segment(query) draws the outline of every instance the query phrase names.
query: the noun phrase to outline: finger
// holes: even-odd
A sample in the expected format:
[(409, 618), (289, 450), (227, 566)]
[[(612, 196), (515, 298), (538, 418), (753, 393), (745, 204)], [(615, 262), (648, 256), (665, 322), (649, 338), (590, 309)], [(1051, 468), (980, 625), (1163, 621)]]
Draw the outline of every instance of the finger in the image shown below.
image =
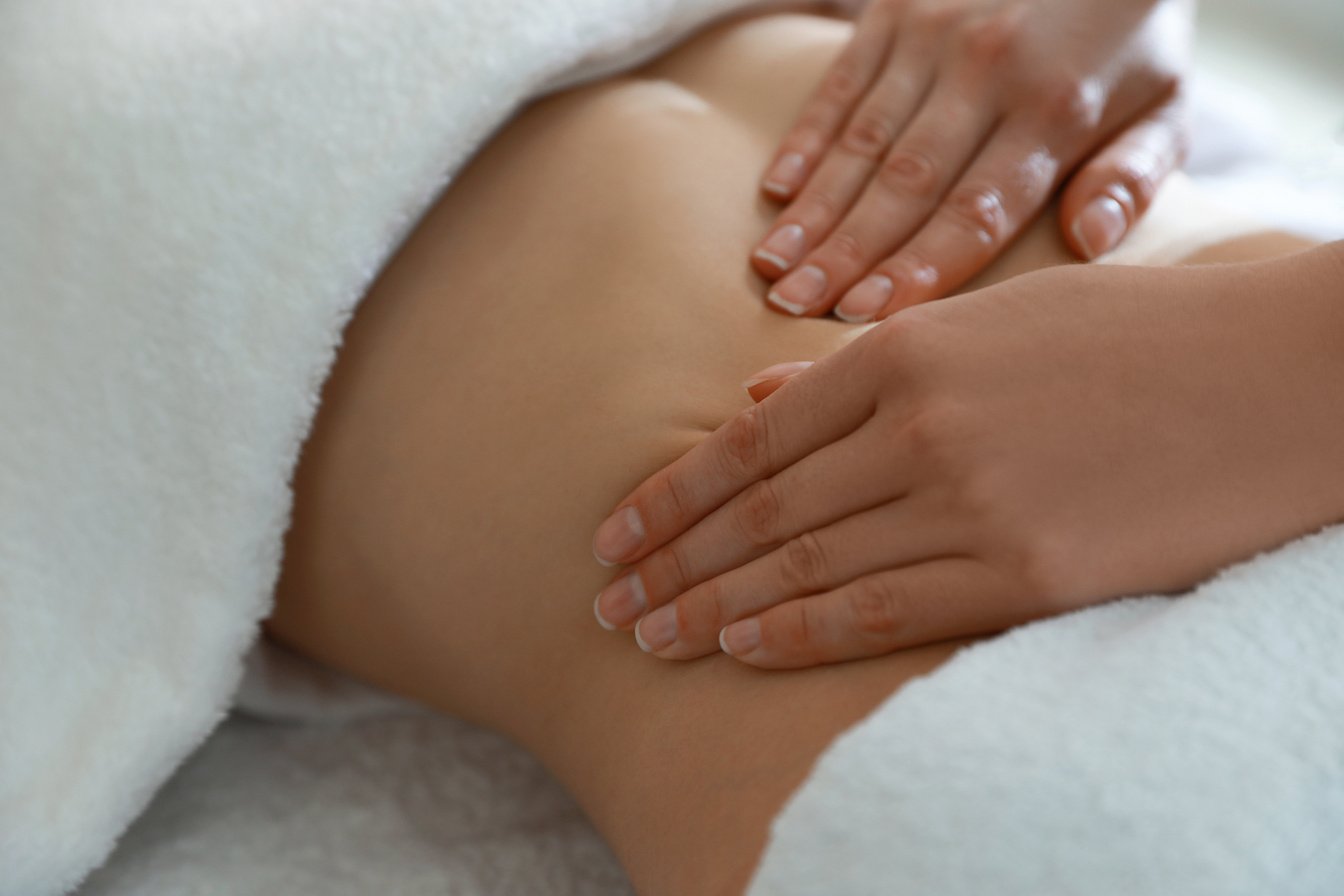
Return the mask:
[(747, 664), (763, 668), (797, 668), (888, 654), (897, 650), (965, 636), (995, 632), (1035, 617), (1027, 603), (1002, 577), (980, 561), (964, 557), (949, 557), (864, 577), (829, 592), (784, 603), (727, 627), (721, 637), (724, 650)]
[(767, 294), (772, 304), (792, 314), (814, 316), (829, 312), (854, 283), (906, 239), (930, 215), (978, 149), (994, 123), (995, 114), (987, 104), (969, 101), (964, 92), (944, 80), (928, 97), (907, 129), (878, 167), (859, 199), (825, 240)]
[(813, 362), (786, 362), (786, 363), (774, 365), (761, 371), (744, 381), (742, 385), (754, 402), (758, 403), (774, 392), (787, 381), (812, 366)]
[(999, 256), (1048, 201), (1059, 175), (1060, 164), (1054, 153), (1042, 146), (1036, 133), (1025, 123), (1001, 126), (934, 214), (905, 246), (873, 268), (868, 277), (843, 296), (837, 307), (837, 315), (848, 321), (866, 321), (894, 313), (901, 308), (944, 296), (969, 280)]
[(838, 138), (827, 149), (814, 175), (789, 206), (780, 215), (774, 227), (753, 253), (754, 268), (769, 280), (782, 275), (829, 234), (862, 193), (876, 167), (916, 111), (932, 77), (935, 61), (932, 45), (906, 41), (898, 41), (885, 70), (840, 131)]
[(844, 349), (822, 360), (784, 385), (768, 400), (742, 411), (672, 464), (653, 474), (634, 490), (599, 527), (594, 538), (594, 556), (607, 566), (636, 560), (675, 537), (750, 484), (772, 474), (816, 450), (851, 433), (872, 415), (874, 390), (854, 385), (875, 382), (876, 371), (865, 377), (872, 365), (867, 359), (878, 354), (859, 350), (867, 334)]
[(827, 72), (817, 89), (804, 105), (797, 120), (783, 139), (762, 181), (761, 189), (774, 199), (788, 199), (805, 183), (825, 150), (860, 99), (866, 94), (886, 59), (895, 33), (899, 3), (884, 0), (871, 3), (857, 23), (853, 37)]
[(892, 500), (818, 529), (805, 531), (766, 555), (697, 586), (641, 619), (637, 630), (640, 646), (664, 659), (689, 659), (720, 650), (720, 634), (727, 625), (785, 602), (828, 591), (868, 575), (902, 567), (942, 555), (958, 543), (956, 534), (932, 506), (915, 497)]
[(1070, 180), (1062, 196), (1059, 216), (1066, 243), (1079, 258), (1090, 260), (1114, 249), (1146, 212), (1165, 178), (1183, 163), (1187, 149), (1187, 135), (1181, 98), (1177, 96), (1166, 101), (1141, 118), (1093, 156)]
[(744, 386), (750, 398), (758, 404), (774, 392), (793, 376), (782, 377), (772, 378), (749, 384)]
[(678, 537), (649, 554), (599, 594), (595, 613), (609, 628), (625, 628), (650, 609), (656, 609), (708, 579), (747, 564), (794, 537), (898, 497), (908, 485), (898, 476), (876, 479), (873, 467), (907, 467), (891, 456), (893, 447), (885, 428), (869, 426), (817, 450), (773, 476), (754, 483)]

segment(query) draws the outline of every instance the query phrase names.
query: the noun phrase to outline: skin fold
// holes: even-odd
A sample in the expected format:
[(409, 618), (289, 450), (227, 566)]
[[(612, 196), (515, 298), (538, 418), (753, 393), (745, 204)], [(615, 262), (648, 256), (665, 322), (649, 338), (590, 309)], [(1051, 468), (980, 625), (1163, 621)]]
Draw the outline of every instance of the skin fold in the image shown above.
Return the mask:
[[(640, 896), (740, 893), (758, 859), (772, 817), (832, 739), (912, 678), (938, 668), (960, 645), (950, 642), (797, 673), (762, 672), (720, 654), (696, 663), (667, 663), (640, 651), (628, 632), (605, 632), (592, 618), (593, 597), (612, 577), (592, 559), (591, 532), (621, 497), (751, 404), (741, 380), (776, 361), (830, 357), (869, 329), (832, 320), (792, 320), (767, 309), (763, 281), (744, 263), (776, 212), (757, 192), (758, 178), (808, 93), (853, 33), (848, 23), (806, 15), (771, 15), (713, 28), (639, 71), (550, 97), (518, 115), (462, 172), (379, 276), (350, 324), (295, 476), (295, 506), (268, 636), (317, 661), (507, 735), (536, 755), (577, 799), (622, 863)], [(975, 286), (1071, 261), (1049, 211)]]

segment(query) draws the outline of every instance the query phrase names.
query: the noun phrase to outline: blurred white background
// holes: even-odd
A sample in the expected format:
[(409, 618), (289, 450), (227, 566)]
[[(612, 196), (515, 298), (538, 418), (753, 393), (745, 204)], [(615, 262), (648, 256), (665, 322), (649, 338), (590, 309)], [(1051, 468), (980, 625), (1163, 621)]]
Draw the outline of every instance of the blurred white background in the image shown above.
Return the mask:
[[(1195, 58), (1193, 138), (1190, 171), (1215, 172), (1231, 205), (1258, 218), (1325, 239), (1344, 238), (1344, 0), (1200, 0)], [(1237, 147), (1237, 159), (1218, 158), (1232, 147)]]
[(1207, 0), (1201, 3), (1196, 56), (1197, 64), (1204, 70), (1245, 88), (1248, 95), (1261, 97), (1283, 122), (1286, 138), (1293, 143), (1333, 143), (1344, 146), (1344, 0)]

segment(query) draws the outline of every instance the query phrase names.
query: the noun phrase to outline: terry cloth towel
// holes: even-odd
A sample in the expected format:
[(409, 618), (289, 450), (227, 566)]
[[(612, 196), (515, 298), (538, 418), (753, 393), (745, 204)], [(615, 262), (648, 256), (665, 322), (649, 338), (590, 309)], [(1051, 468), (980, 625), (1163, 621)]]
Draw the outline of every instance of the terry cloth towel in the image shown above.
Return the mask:
[(745, 0), (401, 0), (229, 0), (45, 0), (0, 3), (0, 678), (0, 896), (40, 896), (68, 891), (99, 863), (162, 782), (226, 713), (245, 652), (268, 608), (290, 506), (289, 479), (347, 316), (391, 251), (474, 149), (527, 98), (643, 59)]
[(863, 896), (891, 892), (966, 896), (1337, 896), (1344, 892), (1344, 527), (1337, 527), (1226, 571), (1188, 597), (1132, 599), (1037, 623), (963, 651), (933, 675), (912, 683), (832, 744), (780, 815), (749, 896)]

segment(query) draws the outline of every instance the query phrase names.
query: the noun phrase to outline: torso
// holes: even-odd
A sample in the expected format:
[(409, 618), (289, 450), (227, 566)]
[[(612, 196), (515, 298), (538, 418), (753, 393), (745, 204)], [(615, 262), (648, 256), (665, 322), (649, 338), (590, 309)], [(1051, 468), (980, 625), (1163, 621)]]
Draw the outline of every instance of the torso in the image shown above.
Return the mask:
[[(611, 576), (590, 558), (590, 532), (618, 498), (745, 405), (740, 380), (768, 364), (830, 354), (862, 330), (833, 320), (794, 320), (769, 311), (747, 255), (777, 212), (756, 191), (760, 173), (803, 100), (851, 33), (844, 21), (774, 14), (714, 28), (640, 71), (551, 97), (522, 112), (477, 155), (381, 274), (351, 325), (297, 474), (295, 512), (270, 633), (305, 653), (387, 687), (508, 733), (537, 753), (578, 797), (617, 851), (642, 894), (708, 892), (742, 886), (777, 808), (830, 740), (910, 677), (938, 665), (952, 650), (946, 645), (791, 676), (755, 673), (722, 656), (680, 665), (645, 657), (627, 634), (602, 632), (591, 617), (592, 596)], [(1065, 260), (1049, 221), (1028, 235), (993, 275)]]

